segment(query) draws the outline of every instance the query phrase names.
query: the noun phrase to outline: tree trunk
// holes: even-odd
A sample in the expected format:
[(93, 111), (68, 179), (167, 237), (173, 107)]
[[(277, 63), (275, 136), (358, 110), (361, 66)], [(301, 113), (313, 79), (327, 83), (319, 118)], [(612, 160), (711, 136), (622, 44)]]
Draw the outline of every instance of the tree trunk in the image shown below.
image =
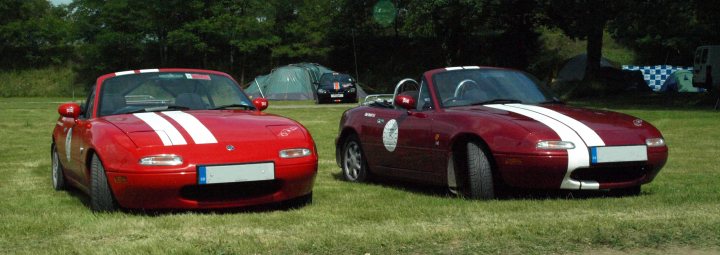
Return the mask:
[(602, 51), (603, 35), (605, 25), (604, 23), (600, 26), (599, 26), (589, 33), (587, 39), (587, 46), (586, 50), (587, 52), (585, 76), (584, 79), (587, 80), (595, 80), (598, 78), (599, 72), (601, 65)]

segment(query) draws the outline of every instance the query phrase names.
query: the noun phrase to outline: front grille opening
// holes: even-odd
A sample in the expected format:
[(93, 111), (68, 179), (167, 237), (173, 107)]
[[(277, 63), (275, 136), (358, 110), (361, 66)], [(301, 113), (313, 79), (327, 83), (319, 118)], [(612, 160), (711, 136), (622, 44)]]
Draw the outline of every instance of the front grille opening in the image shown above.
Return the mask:
[(647, 174), (650, 167), (645, 165), (639, 166), (631, 166), (615, 165), (613, 166), (595, 166), (588, 168), (583, 168), (575, 170), (571, 175), (572, 179), (580, 181), (595, 181), (599, 183), (608, 183), (623, 182), (636, 181), (645, 177)]
[(200, 202), (216, 202), (252, 198), (264, 196), (272, 194), (280, 190), (282, 184), (280, 180), (267, 180), (265, 181), (215, 184), (199, 185), (186, 186), (180, 189), (180, 193), (183, 198)]

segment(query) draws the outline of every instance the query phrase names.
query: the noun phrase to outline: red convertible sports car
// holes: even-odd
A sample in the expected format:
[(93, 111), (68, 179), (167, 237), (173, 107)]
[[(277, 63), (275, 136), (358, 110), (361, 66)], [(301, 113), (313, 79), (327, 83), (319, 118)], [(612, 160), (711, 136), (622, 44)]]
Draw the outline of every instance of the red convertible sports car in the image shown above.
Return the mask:
[(354, 182), (365, 181), (371, 176), (391, 177), (437, 185), (446, 185), (453, 191), (471, 198), (484, 199), (494, 198), (497, 185), (525, 188), (581, 190), (615, 190), (621, 194), (639, 194), (641, 185), (651, 182), (666, 162), (668, 151), (661, 133), (649, 123), (631, 116), (609, 111), (585, 109), (564, 105), (528, 75), (520, 71), (485, 67), (468, 66), (437, 69), (425, 72), (419, 83), (411, 79), (402, 80), (397, 85), (390, 101), (372, 95), (363, 105), (349, 110), (343, 114), (336, 143), (336, 159), (346, 180)]
[(283, 201), (288, 206), (300, 206), (311, 202), (314, 179), (317, 171), (317, 154), (313, 138), (302, 125), (290, 119), (260, 112), (269, 106), (267, 100), (260, 98), (250, 101), (230, 75), (214, 71), (187, 69), (147, 69), (112, 73), (99, 77), (83, 106), (73, 103), (62, 104), (58, 110), (60, 115), (53, 132), (51, 149), (53, 186), (58, 191), (70, 184), (89, 194), (91, 210), (108, 211), (119, 208), (217, 208), (245, 206)]

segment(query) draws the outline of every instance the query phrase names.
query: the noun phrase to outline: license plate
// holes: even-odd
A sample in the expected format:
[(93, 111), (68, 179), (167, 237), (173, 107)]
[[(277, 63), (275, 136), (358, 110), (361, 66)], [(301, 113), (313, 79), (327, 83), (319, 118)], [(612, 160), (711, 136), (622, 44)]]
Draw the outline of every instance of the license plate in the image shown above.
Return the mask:
[(344, 94), (331, 94), (331, 98), (340, 98), (344, 96)]
[(233, 182), (245, 182), (266, 180), (270, 180), (274, 179), (274, 162), (267, 162), (265, 163), (242, 164), (230, 165), (197, 166), (198, 180), (198, 184), (232, 183)]
[(590, 148), (591, 152), (591, 163), (595, 164), (600, 163), (624, 162), (645, 161), (647, 160), (647, 146), (643, 145), (639, 145), (635, 146), (620, 146), (598, 147), (594, 147)]

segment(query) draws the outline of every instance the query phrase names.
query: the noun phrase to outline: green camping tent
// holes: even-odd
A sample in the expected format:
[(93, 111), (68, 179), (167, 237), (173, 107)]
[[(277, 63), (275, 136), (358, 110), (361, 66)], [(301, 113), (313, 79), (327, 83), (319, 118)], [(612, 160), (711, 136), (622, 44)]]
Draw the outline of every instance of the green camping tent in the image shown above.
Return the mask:
[(305, 68), (290, 65), (292, 66), (284, 66), (273, 70), (270, 74), (256, 77), (248, 86), (245, 91), (249, 96), (256, 97), (263, 97), (274, 100), (314, 100), (316, 95), (314, 87), (310, 80), (309, 74)]
[(662, 92), (672, 91), (683, 92), (704, 92), (704, 89), (700, 88), (693, 87), (692, 83), (693, 77), (693, 72), (686, 70), (679, 70), (672, 73), (665, 81), (661, 87), (659, 91)]

